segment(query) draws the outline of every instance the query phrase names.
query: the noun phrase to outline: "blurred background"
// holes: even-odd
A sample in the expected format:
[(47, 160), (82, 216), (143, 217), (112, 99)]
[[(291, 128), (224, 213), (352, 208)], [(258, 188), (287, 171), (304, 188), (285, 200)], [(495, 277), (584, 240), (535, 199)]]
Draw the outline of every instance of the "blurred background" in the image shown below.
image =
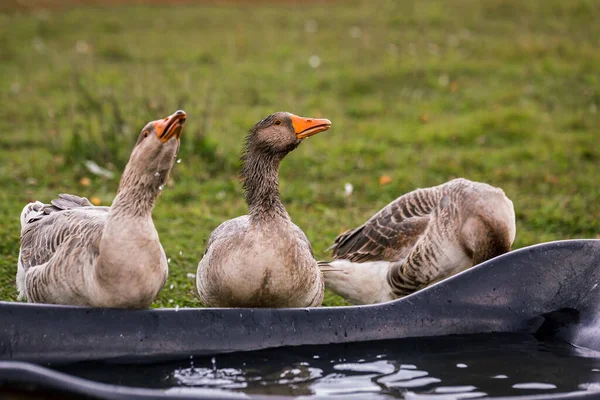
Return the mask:
[[(247, 213), (238, 176), (240, 150), (245, 134), (258, 120), (280, 109), (308, 117), (326, 117), (333, 121), (333, 129), (307, 140), (283, 162), (280, 175), (281, 196), (293, 220), (308, 234), (318, 259), (328, 259), (326, 249), (341, 231), (360, 225), (375, 212), (401, 194), (460, 176), (502, 187), (514, 203), (517, 215), (516, 248), (550, 240), (600, 237), (600, 2), (596, 0), (516, 0), (196, 1), (4, 0), (0, 5), (0, 188), (0, 300), (16, 299), (14, 282), (19, 246), (19, 217), (22, 207), (31, 200), (49, 201), (64, 191), (87, 197), (96, 204), (110, 205), (137, 135), (145, 123), (184, 108), (188, 115), (178, 162), (154, 211), (154, 219), (170, 263), (170, 277), (154, 306), (198, 306), (194, 276), (210, 232), (224, 220)], [(328, 293), (325, 305), (343, 304), (342, 300)]]

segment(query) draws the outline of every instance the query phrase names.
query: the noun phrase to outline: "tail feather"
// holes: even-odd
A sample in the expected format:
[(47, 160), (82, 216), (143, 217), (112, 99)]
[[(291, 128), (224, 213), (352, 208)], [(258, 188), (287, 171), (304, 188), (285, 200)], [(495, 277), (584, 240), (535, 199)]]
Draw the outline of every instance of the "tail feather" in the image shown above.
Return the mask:
[(340, 268), (333, 266), (328, 262), (324, 261), (319, 261), (317, 262), (318, 266), (323, 273), (330, 272), (342, 272), (344, 271)]
[(20, 219), (22, 228), (31, 223), (40, 219), (45, 215), (48, 215), (54, 212), (82, 207), (93, 207), (93, 205), (87, 198), (69, 194), (59, 194), (58, 198), (51, 201), (51, 204), (46, 204), (36, 201), (28, 204), (23, 208)]
[(38, 201), (32, 202), (26, 205), (23, 209), (20, 216), (21, 228), (25, 227), (29, 223), (33, 221), (38, 219), (44, 214), (43, 210), (44, 204)]
[(59, 194), (59, 198), (51, 201), (52, 206), (53, 206), (59, 210), (66, 210), (80, 207), (84, 207), (93, 206), (93, 205), (87, 198), (69, 194)]
[(319, 261), (318, 265), (324, 276), (326, 287), (343, 297), (354, 304), (371, 304), (393, 300), (393, 296), (387, 278), (387, 274), (391, 263), (386, 261), (358, 263), (351, 262), (347, 260), (335, 260), (330, 262)]
[(16, 283), (18, 294), (17, 300), (21, 301), (26, 299), (26, 270), (23, 264), (22, 259), (22, 251), (20, 248), (19, 253), (16, 278)]

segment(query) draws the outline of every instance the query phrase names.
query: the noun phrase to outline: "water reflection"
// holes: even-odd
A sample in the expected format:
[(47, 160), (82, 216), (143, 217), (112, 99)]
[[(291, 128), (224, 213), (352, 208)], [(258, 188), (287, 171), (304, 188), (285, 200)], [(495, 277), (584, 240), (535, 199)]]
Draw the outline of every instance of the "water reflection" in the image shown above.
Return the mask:
[(244, 376), (241, 369), (227, 368), (215, 370), (208, 368), (197, 368), (192, 367), (176, 369), (173, 373), (173, 377), (176, 381), (178, 386), (196, 386), (211, 387), (211, 386), (229, 389), (239, 389), (247, 387), (249, 379)]
[(557, 387), (556, 385), (548, 383), (530, 382), (526, 383), (522, 383), (514, 384), (512, 387), (516, 389), (534, 389), (539, 390), (552, 389), (556, 389)]
[(497, 334), (389, 341), (340, 345), (296, 347), (273, 350), (195, 358), (184, 362), (131, 366), (84, 364), (59, 368), (65, 372), (99, 381), (131, 386), (157, 388), (170, 388), (168, 392), (201, 393), (200, 389), (241, 394), (269, 394), (310, 397), (392, 397), (416, 399), (462, 399), (486, 396), (503, 396), (600, 390), (600, 354), (580, 351), (560, 342), (539, 342), (530, 335)]

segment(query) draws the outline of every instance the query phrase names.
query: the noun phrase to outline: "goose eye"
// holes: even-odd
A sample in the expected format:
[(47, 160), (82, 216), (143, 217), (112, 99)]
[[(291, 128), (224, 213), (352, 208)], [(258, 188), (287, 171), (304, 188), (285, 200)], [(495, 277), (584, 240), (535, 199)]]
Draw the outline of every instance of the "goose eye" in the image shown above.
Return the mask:
[(281, 121), (279, 120), (277, 120), (273, 123), (276, 125), (281, 125)]
[(144, 133), (144, 137), (147, 137), (149, 133), (147, 132), (149, 131), (145, 131)]

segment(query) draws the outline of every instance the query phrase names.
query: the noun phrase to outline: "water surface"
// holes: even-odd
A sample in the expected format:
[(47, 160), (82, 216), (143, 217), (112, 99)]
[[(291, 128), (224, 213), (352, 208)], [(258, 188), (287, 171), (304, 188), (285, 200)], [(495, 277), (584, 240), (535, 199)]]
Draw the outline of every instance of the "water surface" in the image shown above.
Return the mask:
[(220, 355), (213, 357), (194, 357), (176, 362), (147, 365), (120, 365), (88, 363), (57, 367), (55, 369), (100, 382), (139, 387), (168, 389), (172, 392), (189, 391), (193, 388), (208, 388), (231, 393), (262, 394), (315, 397), (374, 398), (449, 399), (472, 398), (487, 396), (506, 396), (572, 392), (577, 391), (600, 391), (600, 353), (576, 348), (559, 341), (538, 341), (532, 335), (510, 334), (473, 335), (394, 340), (318, 346), (289, 347), (280, 349)]

